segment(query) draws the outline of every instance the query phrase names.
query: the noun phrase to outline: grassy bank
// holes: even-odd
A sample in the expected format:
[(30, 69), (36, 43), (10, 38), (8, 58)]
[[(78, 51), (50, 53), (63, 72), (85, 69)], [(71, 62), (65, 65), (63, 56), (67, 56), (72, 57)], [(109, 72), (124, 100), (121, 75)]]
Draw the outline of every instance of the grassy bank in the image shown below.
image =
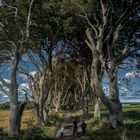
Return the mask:
[(125, 124), (124, 127), (119, 128), (115, 129), (114, 129), (109, 126), (108, 119), (108, 113), (105, 108), (106, 107), (100, 107), (103, 108), (101, 112), (102, 120), (100, 121), (98, 121), (93, 118), (94, 114), (93, 110), (90, 111), (90, 113), (89, 117), (85, 119), (82, 114), (82, 111), (78, 111), (74, 114), (81, 120), (83, 119), (86, 121), (87, 125), (87, 135), (89, 135), (95, 140), (139, 140), (140, 136), (140, 105), (127, 105), (123, 107), (123, 112), (124, 120)]
[[(81, 110), (75, 112), (75, 114), (80, 120), (84, 119), (86, 121), (87, 125), (87, 135), (94, 139), (95, 140), (131, 140), (136, 139), (134, 140), (139, 140), (140, 136), (140, 105), (127, 105), (123, 106), (123, 113), (125, 125), (126, 126), (116, 129), (111, 128), (108, 123), (108, 113), (105, 107), (103, 105), (101, 108), (101, 112), (102, 120), (98, 121), (93, 118), (94, 114), (93, 109), (91, 106), (89, 117), (85, 119), (82, 114)], [(21, 126), (22, 130), (22, 134), (20, 140), (51, 140), (55, 139), (55, 137), (57, 130), (60, 126), (62, 122), (63, 114), (62, 112), (55, 114), (50, 115), (50, 118), (48, 123), (47, 126), (45, 126), (35, 125), (35, 117), (31, 110), (25, 110), (24, 112)], [(10, 112), (6, 110), (2, 110), (1, 112), (0, 110), (0, 127), (2, 127), (3, 128), (5, 132), (7, 132), (9, 119), (8, 120), (9, 113)]]
[[(55, 139), (56, 133), (58, 128), (61, 124), (62, 123), (61, 121), (63, 117), (63, 113), (61, 112), (55, 114), (55, 115), (53, 114), (48, 121), (48, 124), (45, 126), (36, 125), (36, 118), (32, 111), (30, 110), (25, 110), (23, 114), (21, 126), (21, 135), (20, 140), (47, 140), (45, 139), (50, 140)], [(5, 138), (6, 137), (9, 127), (9, 111), (7, 110), (0, 110), (0, 128), (3, 128), (5, 134)], [(7, 140), (6, 138), (5, 140)]]
[[(31, 125), (29, 123), (33, 122), (31, 123), (35, 122), (35, 117), (31, 110), (25, 110), (23, 114), (23, 116), (21, 126), (22, 131), (23, 129), (27, 129), (28, 125)], [(9, 125), (9, 111), (7, 110), (0, 110), (0, 127), (2, 127), (4, 131), (8, 131)]]

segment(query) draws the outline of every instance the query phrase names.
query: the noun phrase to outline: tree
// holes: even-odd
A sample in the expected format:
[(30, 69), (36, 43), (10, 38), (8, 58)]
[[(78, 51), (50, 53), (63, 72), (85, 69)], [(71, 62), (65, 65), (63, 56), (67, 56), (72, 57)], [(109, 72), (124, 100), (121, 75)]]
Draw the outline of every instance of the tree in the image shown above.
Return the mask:
[(68, 72), (66, 62), (60, 63), (62, 62), (56, 62), (55, 66), (54, 67), (55, 71), (54, 69), (53, 77), (53, 81), (51, 93), (53, 105), (55, 109), (55, 112), (59, 112), (57, 111), (63, 107), (61, 106), (65, 106), (65, 104), (67, 101), (68, 96), (69, 98), (68, 93), (71, 85), (68, 78), (69, 77), (68, 74), (69, 70)]
[[(50, 92), (52, 81), (53, 74), (52, 59), (53, 55), (58, 52), (53, 49), (59, 47), (59, 43), (63, 40), (62, 36), (61, 17), (59, 12), (57, 11), (60, 11), (60, 6), (59, 2), (43, 1), (39, 1), (41, 2), (36, 2), (33, 6), (32, 10), (34, 14), (32, 15), (31, 26), (30, 24), (31, 32), (30, 43), (32, 47), (31, 48), (27, 48), (26, 53), (31, 62), (36, 68), (36, 72), (35, 77), (31, 76), (29, 71), (27, 69), (26, 72), (22, 70), (22, 72), (28, 76), (29, 80), (29, 86), (32, 93), (34, 107), (35, 107), (37, 117), (39, 122), (43, 123), (47, 123), (46, 122), (48, 118), (47, 117), (48, 107), (46, 106), (47, 102)], [(37, 10), (35, 9), (39, 9), (39, 13)]]
[[(32, 66), (33, 64), (35, 68), (36, 66), (36, 71), (34, 75), (31, 74), (28, 70), (22, 69), (21, 70), (22, 73), (26, 75), (27, 75), (29, 83), (29, 90), (31, 91), (32, 95), (32, 102), (34, 106), (37, 118), (38, 118), (38, 123), (40, 123), (42, 124), (47, 122), (48, 118), (48, 109), (46, 105), (46, 101), (47, 102), (50, 90), (52, 81), (51, 79), (52, 73), (51, 61), (52, 53), (53, 48), (46, 48), (46, 49), (40, 44), (37, 45), (41, 45), (39, 49), (35, 50), (30, 49), (27, 53), (28, 59), (31, 60)], [(46, 47), (48, 46), (43, 46)]]
[(87, 74), (87, 70), (84, 66), (78, 65), (75, 71), (75, 79), (78, 86), (79, 84), (79, 89), (78, 87), (79, 93), (76, 94), (79, 94), (79, 100), (81, 107), (83, 111), (84, 116), (87, 117), (88, 115), (88, 107), (87, 103), (88, 101), (87, 97), (89, 96), (89, 92), (90, 88), (89, 87), (89, 83)]
[[(64, 49), (66, 49), (63, 51), (66, 51), (64, 55), (66, 56), (60, 61), (64, 61), (69, 58), (67, 57), (72, 57), (74, 50), (72, 53), (72, 48), (68, 48), (69, 45), (70, 46), (75, 46), (75, 44), (81, 46), (81, 45), (80, 39), (84, 42), (84, 40), (82, 36), (83, 34), (85, 38), (84, 31), (85, 30), (81, 30), (82, 28), (79, 29), (79, 22), (76, 21), (77, 16), (78, 17), (73, 10), (75, 10), (76, 5), (71, 3), (67, 1), (43, 1), (35, 4), (32, 10), (34, 14), (32, 16), (31, 27), (30, 25), (32, 37), (31, 35), (31, 37), (33, 46), (30, 53), (31, 55), (33, 51), (33, 53), (32, 57), (30, 54), (30, 58), (33, 58), (34, 53), (38, 58), (40, 62), (39, 63), (40, 67), (42, 67), (42, 69), (39, 73), (45, 72), (48, 71), (48, 68), (51, 68), (50, 64), (53, 64), (49, 62), (53, 54), (54, 55), (55, 55), (60, 52), (55, 49), (54, 50), (52, 54), (52, 52), (44, 53), (45, 52), (49, 49), (57, 48)], [(58, 95), (58, 91), (58, 87), (62, 86), (62, 88), (63, 89), (64, 82), (61, 83), (57, 82), (57, 78), (59, 78), (61, 77), (60, 73), (56, 73), (59, 75), (56, 78), (56, 76), (52, 74), (51, 73), (51, 77), (55, 77), (54, 82), (55, 80), (54, 84), (58, 86), (57, 88), (54, 93)], [(55, 74), (56, 71), (53, 72), (53, 69), (58, 67), (59, 66), (54, 66), (54, 68), (50, 69), (51, 72)], [(83, 51), (88, 49), (87, 48), (85, 49), (81, 49), (82, 54), (86, 53)], [(76, 43), (72, 43), (72, 41), (76, 40), (77, 39)], [(47, 68), (43, 66), (43, 67), (41, 66), (46, 64)], [(81, 33), (82, 31), (82, 35), (78, 36), (77, 35)], [(73, 34), (75, 38), (73, 40), (72, 38)], [(62, 90), (61, 91), (60, 89), (59, 93), (62, 94)], [(83, 23), (81, 21), (81, 27), (82, 27)], [(39, 12), (35, 9), (40, 9)], [(64, 48), (60, 48), (64, 46), (66, 47)], [(79, 59), (81, 63), (83, 61)], [(75, 21), (77, 22), (75, 26)], [(47, 59), (47, 56), (51, 56), (49, 57)], [(84, 45), (82, 45), (83, 46), (86, 44), (84, 43), (83, 42)], [(61, 47), (59, 47), (60, 45), (61, 43)], [(58, 102), (55, 103), (59, 103), (59, 100)], [(56, 59), (55, 56), (54, 59)], [(46, 86), (45, 83), (44, 86)], [(36, 65), (38, 68), (37, 64)], [(37, 91), (36, 89), (35, 92)], [(37, 94), (40, 95), (42, 94)]]
[[(123, 124), (122, 113), (122, 107), (119, 98), (119, 92), (117, 76), (118, 69), (122, 62), (132, 54), (138, 50), (137, 46), (130, 47), (130, 41), (135, 30), (138, 26), (138, 20), (136, 21), (129, 15), (134, 13), (133, 18), (135, 16), (137, 12), (133, 12), (138, 10), (139, 5), (139, 1), (131, 1), (133, 2), (125, 1), (118, 1), (100, 0), (99, 5), (100, 10), (93, 14), (95, 15), (94, 20), (91, 21), (84, 9), (80, 6), (83, 11), (84, 15), (84, 17), (88, 23), (89, 24), (89, 28), (87, 28), (86, 33), (87, 38), (86, 42), (89, 48), (91, 49), (92, 53), (91, 76), (91, 87), (94, 92), (101, 100), (107, 107), (109, 111), (109, 116), (110, 124), (111, 124), (114, 129), (118, 126)], [(102, 77), (102, 72), (104, 72), (104, 70), (107, 72), (109, 80), (109, 90), (110, 96), (109, 98), (105, 95), (101, 84), (100, 77)], [(126, 39), (123, 44), (124, 45), (120, 45), (121, 37), (126, 37)], [(124, 36), (124, 32), (126, 33)], [(135, 28), (130, 28), (133, 27)]]
[[(10, 4), (5, 3), (0, 7), (1, 13), (1, 28), (0, 35), (1, 33), (0, 42), (0, 46), (3, 47), (3, 51), (5, 51), (9, 54), (4, 58), (4, 61), (7, 60), (5, 58), (9, 58), (8, 59), (9, 66), (11, 70), (10, 77), (10, 83), (7, 83), (4, 79), (4, 78), (0, 76), (0, 80), (4, 86), (5, 86), (8, 88), (8, 92), (7, 94), (10, 100), (10, 123), (9, 136), (11, 137), (14, 135), (18, 135), (20, 130), (20, 126), (21, 120), (22, 115), (25, 104), (22, 106), (21, 104), (19, 107), (18, 98), (18, 90), (17, 75), (17, 71), (20, 60), (23, 53), (24, 48), (28, 40), (29, 36), (29, 30), (30, 22), (31, 10), (33, 2), (33, 0), (29, 3), (27, 15), (23, 18), (25, 18), (25, 21), (24, 22), (17, 16), (19, 16), (17, 12), (18, 8), (20, 8), (16, 5), (13, 5), (13, 3), (8, 3)], [(22, 22), (23, 22), (23, 24), (21, 24)], [(8, 49), (6, 48), (7, 46), (8, 48)]]

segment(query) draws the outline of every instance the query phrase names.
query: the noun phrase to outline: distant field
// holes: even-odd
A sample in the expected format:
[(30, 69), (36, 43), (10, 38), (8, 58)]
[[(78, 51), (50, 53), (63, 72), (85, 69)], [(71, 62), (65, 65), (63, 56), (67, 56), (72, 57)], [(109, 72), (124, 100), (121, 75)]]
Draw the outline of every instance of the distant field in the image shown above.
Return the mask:
[[(21, 127), (21, 129), (26, 129), (28, 127), (28, 123), (30, 123), (34, 121), (35, 119), (35, 118), (31, 110), (25, 110), (23, 114), (22, 122)], [(4, 131), (7, 131), (9, 126), (9, 111), (5, 110), (0, 110), (0, 127), (2, 127)]]
[[(124, 106), (123, 107), (123, 113), (124, 119), (128, 122), (136, 123), (136, 124), (140, 123), (140, 105), (126, 105)], [(27, 128), (29, 127), (27, 126), (31, 126), (30, 123), (34, 123), (35, 121), (35, 117), (32, 111), (30, 110), (25, 110), (23, 116), (22, 120), (21, 129), (23, 130)], [(9, 111), (7, 110), (0, 110), (0, 127), (2, 127), (6, 133), (8, 131), (9, 123)], [(58, 124), (59, 125), (48, 126), (44, 128), (44, 132), (46, 136), (52, 138), (54, 137), (57, 130), (57, 127), (60, 125)], [(89, 134), (95, 133), (96, 129), (96, 127), (92, 127), (94, 126), (92, 124), (90, 128), (90, 124), (95, 121), (94, 120), (93, 117), (92, 117), (85, 121), (89, 123), (89, 124), (88, 128)], [(101, 116), (107, 116), (108, 112), (107, 112), (105, 107), (101, 107)], [(82, 111), (80, 110), (81, 111), (77, 111), (76, 114), (78, 116), (82, 116)], [(58, 113), (57, 117), (59, 118), (63, 118), (63, 117), (62, 113)], [(107, 133), (102, 130), (100, 133)], [(110, 131), (112, 133), (114, 133), (109, 130), (108, 135), (110, 135)], [(55, 123), (55, 125), (57, 121), (58, 121), (56, 117)], [(89, 112), (93, 114), (93, 111)], [(98, 134), (96, 135), (100, 135), (102, 134)], [(120, 133), (119, 131), (118, 134)], [(99, 133), (98, 131), (97, 133)]]
[[(59, 128), (62, 122), (61, 121), (63, 117), (63, 113), (61, 112), (57, 113), (55, 117), (53, 118), (51, 118), (50, 122), (51, 124), (51, 120), (54, 123), (55, 120), (55, 125), (53, 124), (52, 125), (50, 124), (47, 126), (44, 127), (44, 126), (41, 127), (37, 125), (32, 125), (35, 124), (36, 124), (36, 119), (32, 111), (30, 110), (25, 110), (23, 114), (21, 126), (21, 129), (25, 131), (21, 131), (26, 135), (23, 135), (21, 138), (21, 140), (23, 136), (23, 139), (33, 140), (38, 139), (38, 137), (42, 140), (42, 138), (49, 139), (47, 140), (51, 140), (55, 139), (56, 134), (58, 126)], [(9, 111), (7, 110), (0, 110), (0, 127), (2, 127), (4, 131), (4, 132), (8, 132), (9, 126)]]

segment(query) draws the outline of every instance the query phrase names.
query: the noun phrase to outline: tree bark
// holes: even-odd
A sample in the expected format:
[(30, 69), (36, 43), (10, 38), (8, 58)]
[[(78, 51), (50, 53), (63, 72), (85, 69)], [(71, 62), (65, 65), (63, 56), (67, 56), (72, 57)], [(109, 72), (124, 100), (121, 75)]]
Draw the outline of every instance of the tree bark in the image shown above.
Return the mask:
[(43, 107), (43, 119), (46, 124), (48, 120), (48, 111), (46, 107)]
[(42, 100), (39, 100), (39, 115), (40, 123), (42, 124), (44, 122), (43, 117), (43, 104)]
[(24, 102), (20, 104), (19, 107), (19, 130), (20, 132), (22, 118), (23, 114), (23, 112), (27, 104), (27, 102)]
[(12, 100), (14, 99), (10, 98), (10, 125), (9, 136), (12, 137), (14, 136), (12, 135), (17, 135), (18, 137), (19, 133), (20, 130), (19, 129), (20, 127), (20, 123), (19, 125), (20, 121), (19, 122), (20, 118), (19, 111), (18, 101), (16, 100)]
[(115, 70), (111, 70), (109, 77), (110, 84), (109, 82), (110, 88), (110, 93), (111, 97), (109, 98), (108, 99), (104, 92), (98, 75), (98, 66), (100, 59), (99, 61), (99, 56), (96, 54), (94, 54), (94, 58), (92, 62), (91, 71), (91, 87), (94, 92), (95, 93), (97, 97), (99, 97), (106, 107), (108, 108), (109, 112), (109, 120), (112, 127), (115, 128), (118, 126), (123, 124), (122, 111), (122, 106), (119, 99), (119, 93), (117, 81), (117, 69)]
[(98, 98), (95, 98), (94, 109), (94, 118), (98, 120), (100, 120), (101, 117), (100, 112), (99, 102)]
[(86, 98), (85, 95), (82, 95), (81, 100), (82, 112), (83, 110), (84, 117), (87, 117), (88, 115), (88, 109), (86, 105), (85, 98)]
[[(18, 136), (20, 132), (21, 122), (24, 109), (27, 103), (26, 102), (22, 103), (19, 105), (18, 100), (18, 96), (15, 94), (16, 95), (12, 94), (10, 98), (10, 122), (9, 120), (10, 125), (9, 136), (12, 137), (14, 136), (12, 135), (16, 135)], [(14, 93), (13, 91), (12, 93)]]
[(113, 127), (114, 128), (115, 128), (119, 125), (123, 125), (122, 109), (122, 105), (119, 98), (119, 90), (118, 85), (117, 72), (117, 68), (110, 68), (109, 73), (109, 87), (110, 97), (112, 104), (112, 109), (108, 112), (110, 112), (109, 118), (110, 122)]

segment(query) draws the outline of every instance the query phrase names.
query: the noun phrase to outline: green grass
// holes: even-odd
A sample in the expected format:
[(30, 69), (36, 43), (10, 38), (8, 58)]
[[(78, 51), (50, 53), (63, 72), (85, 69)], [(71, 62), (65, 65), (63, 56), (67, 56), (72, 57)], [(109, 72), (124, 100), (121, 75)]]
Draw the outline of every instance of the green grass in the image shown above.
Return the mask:
[(57, 130), (57, 127), (55, 126), (48, 126), (43, 129), (44, 130), (44, 134), (45, 134), (47, 138), (51, 139), (55, 139), (56, 134)]
[[(139, 140), (140, 136), (140, 105), (128, 105), (123, 107), (123, 114), (125, 122), (126, 123), (124, 127), (119, 128), (115, 129), (111, 128), (110, 127), (107, 121), (108, 117), (108, 112), (104, 106), (101, 106), (101, 115), (103, 119), (102, 121), (95, 120), (93, 117), (94, 113), (93, 111), (90, 111), (90, 114), (88, 118), (86, 119), (83, 117), (82, 112), (81, 110), (77, 111), (75, 114), (80, 120), (83, 119), (86, 121), (87, 125), (87, 135), (90, 135), (95, 140), (121, 140), (123, 135), (126, 138), (124, 139), (130, 140), (130, 137), (132, 140), (134, 139)], [(104, 119), (105, 118), (107, 119)]]
[[(93, 116), (94, 116), (94, 112), (92, 107), (90, 110), (89, 116), (86, 120), (83, 116), (81, 110), (75, 112), (75, 116), (77, 116), (80, 120), (84, 119), (86, 121), (87, 125), (87, 135), (91, 136), (95, 140), (121, 140), (123, 135), (129, 140), (129, 136), (130, 137), (137, 140), (140, 138), (140, 105), (128, 105), (123, 107), (123, 114), (125, 122), (126, 123), (124, 127), (119, 128), (115, 129), (110, 128), (108, 123), (107, 120), (108, 112), (104, 106), (101, 106), (101, 111), (102, 121), (95, 120)], [(63, 122), (63, 112), (59, 112), (54, 115), (54, 114), (50, 117), (49, 122), (47, 126), (37, 126), (33, 124), (33, 126), (23, 126), (26, 124), (24, 124), (29, 118), (30, 115), (31, 117), (31, 112), (30, 110), (26, 110), (24, 113), (22, 126), (23, 130), (23, 133), (20, 140), (51, 140), (55, 139), (56, 133), (58, 129), (61, 125)], [(4, 127), (5, 129), (3, 130), (7, 131), (8, 127), (8, 118), (9, 112), (5, 110), (6, 111), (2, 110), (4, 111), (0, 111), (0, 127)]]
[[(64, 116), (63, 112), (59, 112), (52, 116), (51, 115), (48, 123), (46, 126), (42, 126), (36, 125), (35, 121), (35, 117), (32, 112), (31, 110), (25, 110), (23, 115), (21, 127), (21, 133), (20, 140), (51, 140), (55, 139), (56, 135), (56, 133), (58, 129), (62, 123), (63, 116)], [(4, 131), (5, 135), (6, 138), (7, 136), (7, 135), (9, 124), (9, 111), (7, 110), (0, 110), (0, 127), (2, 127)]]
[[(4, 129), (3, 130), (7, 132), (9, 127), (9, 110), (0, 110), (0, 127)], [(31, 110), (25, 110), (23, 114), (21, 125), (21, 127), (22, 131), (23, 129), (27, 129), (28, 125), (28, 122), (32, 122), (31, 121), (35, 122), (35, 118)]]

